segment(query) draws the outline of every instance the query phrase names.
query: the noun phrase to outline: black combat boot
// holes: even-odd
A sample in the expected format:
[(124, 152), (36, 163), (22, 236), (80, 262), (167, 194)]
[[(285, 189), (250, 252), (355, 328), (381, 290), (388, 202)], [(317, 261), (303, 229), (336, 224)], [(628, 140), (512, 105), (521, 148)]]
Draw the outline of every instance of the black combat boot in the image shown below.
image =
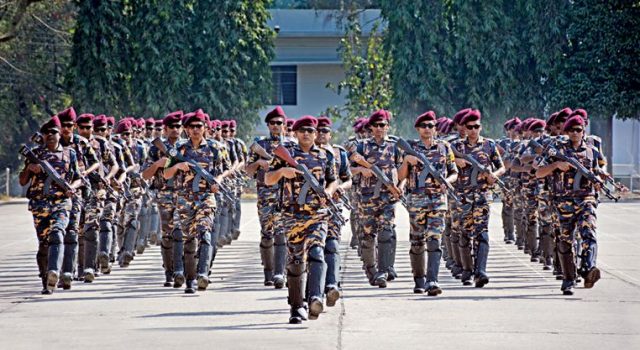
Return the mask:
[(440, 247), (440, 241), (437, 239), (429, 238), (427, 242), (427, 253), (428, 257), (427, 262), (427, 268), (426, 277), (427, 285), (426, 285), (428, 296), (436, 296), (443, 293), (438, 284), (438, 277), (440, 262), (442, 254)]
[(410, 261), (415, 284), (413, 291), (416, 294), (423, 294), (426, 289), (426, 283), (427, 281), (425, 268), (426, 266), (425, 258), (424, 245), (416, 245), (410, 247)]
[(273, 284), (276, 289), (282, 289), (285, 285), (285, 268), (287, 255), (286, 240), (286, 236), (282, 233), (278, 233), (274, 239), (274, 269)]

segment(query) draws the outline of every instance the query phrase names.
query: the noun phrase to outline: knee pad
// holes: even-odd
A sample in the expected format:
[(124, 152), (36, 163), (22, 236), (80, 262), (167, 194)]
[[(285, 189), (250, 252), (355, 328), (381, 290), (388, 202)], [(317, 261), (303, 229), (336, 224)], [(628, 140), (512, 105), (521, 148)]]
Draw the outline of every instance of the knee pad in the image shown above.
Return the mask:
[(288, 277), (289, 276), (294, 277), (298, 277), (302, 275), (304, 273), (305, 269), (305, 264), (300, 260), (294, 260), (293, 262), (287, 263), (286, 268)]
[(78, 242), (78, 232), (75, 230), (67, 230), (65, 235), (64, 236), (64, 244), (77, 244)]
[(161, 241), (161, 247), (165, 249), (171, 249), (173, 246), (173, 239), (169, 237), (163, 237)]
[(315, 245), (309, 249), (308, 255), (308, 259), (311, 261), (316, 262), (324, 262), (324, 252), (323, 248), (317, 245)]
[(431, 239), (428, 239), (426, 244), (427, 248), (427, 251), (432, 252), (440, 251), (440, 247), (441, 243), (439, 239), (429, 238)]
[(568, 254), (572, 252), (573, 246), (570, 242), (562, 241), (558, 241), (557, 244), (558, 253), (561, 254)]
[(360, 244), (362, 249), (370, 249), (375, 248), (375, 242), (373, 236), (367, 235), (365, 236), (360, 238)]
[(201, 246), (202, 244), (207, 245), (211, 245), (211, 233), (210, 231), (206, 231), (202, 233), (201, 232), (199, 239)]
[(286, 245), (286, 240), (287, 242), (286, 235), (283, 233), (279, 233), (274, 236), (274, 244), (277, 246)]
[(100, 225), (99, 223), (101, 233), (102, 232), (111, 232), (112, 230), (112, 225), (110, 221), (102, 220), (104, 221), (100, 221)]
[(182, 241), (183, 239), (183, 235), (182, 230), (178, 228), (174, 228), (174, 229), (171, 233), (171, 237), (172, 237), (174, 241)]
[(481, 234), (476, 237), (476, 239), (480, 242), (490, 243), (489, 242), (489, 236), (488, 232), (482, 232)]
[(195, 254), (197, 249), (197, 243), (195, 239), (190, 239), (184, 243), (184, 250), (185, 254)]
[(47, 237), (47, 240), (48, 244), (53, 245), (62, 244), (63, 242), (63, 234), (61, 230), (56, 228), (53, 228), (49, 233)]
[(381, 243), (385, 243), (392, 242), (394, 239), (395, 241), (395, 236), (394, 232), (386, 228), (378, 235), (378, 242)]
[(410, 248), (410, 254), (416, 255), (420, 255), (425, 251), (425, 247), (424, 244), (419, 244), (421, 245), (412, 245)]
[(260, 242), (260, 247), (263, 248), (271, 248), (274, 244), (274, 239), (264, 238), (262, 238)]
[(139, 221), (134, 219), (129, 222), (129, 227), (135, 229), (133, 230), (138, 230), (140, 225)]
[(324, 251), (325, 249), (325, 253), (336, 254), (339, 252), (339, 243), (337, 239), (327, 239), (326, 241)]

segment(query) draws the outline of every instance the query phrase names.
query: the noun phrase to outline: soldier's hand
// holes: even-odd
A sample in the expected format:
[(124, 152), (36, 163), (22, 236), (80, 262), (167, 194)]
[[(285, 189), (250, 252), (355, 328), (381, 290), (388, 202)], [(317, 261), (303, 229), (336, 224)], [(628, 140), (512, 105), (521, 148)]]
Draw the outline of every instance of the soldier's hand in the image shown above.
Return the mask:
[(288, 167), (280, 169), (281, 171), (282, 176), (288, 179), (294, 179), (298, 174), (302, 174), (302, 172), (294, 168), (290, 167)]
[(29, 171), (35, 174), (42, 172), (42, 167), (38, 164), (29, 164), (27, 167)]
[(404, 161), (413, 166), (418, 165), (416, 164), (420, 161), (419, 160), (417, 157), (410, 155), (406, 155), (404, 159)]
[(568, 171), (571, 167), (571, 166), (568, 162), (564, 162), (560, 161), (561, 162), (556, 162), (556, 168), (563, 172), (564, 172)]
[(269, 167), (269, 162), (267, 160), (261, 159), (262, 160), (258, 160), (257, 162), (261, 168), (267, 170)]
[(218, 193), (219, 191), (219, 186), (216, 184), (210, 186), (210, 189), (212, 193)]
[(374, 176), (374, 174), (372, 170), (366, 168), (362, 168), (361, 171), (361, 175), (365, 178), (369, 178), (373, 176)]
[(75, 190), (73, 189), (71, 189), (67, 191), (66, 190), (65, 195), (68, 197), (73, 197), (75, 194)]
[(456, 164), (458, 168), (463, 168), (467, 166), (467, 162), (463, 159), (456, 158), (455, 161)]
[(185, 172), (189, 171), (191, 164), (187, 162), (183, 162), (176, 165), (176, 168)]
[(486, 179), (489, 185), (493, 185), (497, 180), (498, 179), (493, 173), (490, 173), (486, 174)]

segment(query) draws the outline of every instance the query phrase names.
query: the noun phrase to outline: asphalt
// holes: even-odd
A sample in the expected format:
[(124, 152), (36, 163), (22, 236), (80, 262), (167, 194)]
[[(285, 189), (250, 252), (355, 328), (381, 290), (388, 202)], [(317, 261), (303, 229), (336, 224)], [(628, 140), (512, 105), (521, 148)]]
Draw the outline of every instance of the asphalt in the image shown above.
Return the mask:
[(408, 254), (408, 215), (399, 208), (397, 217), (398, 249), (396, 265), (400, 278), (384, 289), (368, 286), (356, 252), (346, 247), (351, 234), (346, 227), (343, 233), (343, 297), (335, 307), (327, 308), (317, 321), (306, 321), (301, 325), (289, 325), (286, 291), (262, 286), (262, 270), (258, 251), (259, 231), (255, 202), (243, 202), (242, 233), (239, 240), (221, 250), (214, 265), (213, 285), (207, 291), (188, 296), (181, 290), (164, 287), (159, 248), (154, 246), (136, 258), (128, 269), (115, 268), (111, 275), (99, 277), (93, 284), (76, 283), (70, 291), (57, 290), (52, 296), (41, 296), (35, 261), (36, 237), (25, 201), (14, 201), (0, 206), (0, 336), (3, 349), (84, 349), (88, 348), (169, 349), (197, 348), (234, 349), (290, 348), (303, 349), (388, 349), (404, 348), (529, 349), (555, 348), (598, 349), (640, 349), (640, 244), (637, 237), (640, 224), (640, 203), (603, 203), (598, 210), (599, 264), (603, 277), (593, 289), (577, 288), (574, 297), (561, 296), (558, 281), (539, 264), (532, 262), (512, 245), (503, 244), (498, 203), (493, 205), (490, 224), (491, 248), (488, 271), (492, 281), (484, 288), (464, 287), (441, 268), (440, 280), (444, 293), (436, 298), (414, 294)]

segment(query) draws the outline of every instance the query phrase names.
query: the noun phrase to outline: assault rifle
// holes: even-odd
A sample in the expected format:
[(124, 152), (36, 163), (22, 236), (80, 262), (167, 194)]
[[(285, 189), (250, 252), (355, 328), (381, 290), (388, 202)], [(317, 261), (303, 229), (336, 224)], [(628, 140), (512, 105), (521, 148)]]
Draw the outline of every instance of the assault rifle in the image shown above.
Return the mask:
[(89, 181), (90, 180), (96, 183), (102, 184), (106, 190), (109, 195), (114, 196), (116, 195), (116, 193), (112, 186), (99, 174), (95, 171), (88, 174)]
[[(340, 209), (332, 199), (326, 193), (325, 189), (311, 173), (305, 165), (297, 162), (283, 145), (279, 145), (274, 151), (274, 155), (284, 161), (290, 166), (295, 168), (301, 172), (305, 181), (300, 192), (302, 194), (307, 193), (310, 188), (322, 199), (329, 205), (329, 212), (333, 218), (335, 218), (340, 226), (346, 224), (347, 220), (343, 217)], [(298, 205), (302, 205), (305, 204), (306, 196), (300, 195), (298, 198)]]
[[(574, 190), (578, 190), (580, 187), (581, 178), (585, 178), (594, 184), (598, 185), (600, 189), (608, 198), (617, 202), (620, 198), (619, 196), (615, 196), (609, 188), (607, 188), (605, 182), (599, 178), (596, 174), (588, 169), (577, 159), (575, 157), (569, 156), (555, 148), (553, 145), (549, 144), (545, 150), (545, 156), (569, 163), (577, 171), (577, 175), (573, 185)], [(530, 140), (531, 146), (538, 148), (543, 147), (534, 140)]]
[[(478, 175), (483, 173), (486, 174), (492, 173), (489, 167), (485, 166), (481, 164), (474, 158), (470, 155), (461, 153), (454, 148), (452, 148), (454, 154), (456, 158), (460, 158), (468, 162), (473, 168), (471, 175), (471, 183), (473, 186), (477, 186), (477, 179)], [(495, 182), (496, 182), (503, 192), (508, 193), (512, 192), (505, 186), (507, 185), (497, 177)]]
[(215, 177), (209, 172), (203, 168), (194, 160), (184, 156), (174, 148), (167, 149), (167, 148), (160, 138), (155, 138), (152, 142), (158, 149), (160, 151), (171, 158), (181, 162), (185, 162), (190, 164), (192, 169), (195, 173), (201, 177), (211, 186), (216, 185), (219, 189), (224, 198), (232, 202), (234, 201), (234, 197), (228, 188), (217, 181)]
[(420, 173), (418, 177), (418, 186), (424, 186), (427, 176), (430, 175), (439, 183), (445, 185), (447, 190), (447, 194), (452, 198), (458, 203), (460, 203), (460, 200), (457, 196), (453, 187), (444, 177), (441, 172), (437, 171), (433, 165), (424, 155), (420, 153), (415, 151), (409, 144), (405, 139), (399, 138), (396, 144), (401, 149), (406, 153), (415, 157), (423, 164), (423, 169)]
[(48, 161), (38, 158), (30, 147), (26, 145), (22, 145), (18, 152), (25, 157), (30, 163), (40, 165), (43, 170), (52, 181), (57, 185), (66, 193), (71, 192), (75, 192), (71, 185), (64, 179), (60, 175), (52, 166)]
[(375, 186), (374, 192), (374, 196), (379, 196), (381, 187), (384, 184), (394, 196), (399, 199), (402, 205), (408, 210), (409, 210), (408, 204), (405, 196), (404, 195), (378, 166), (370, 163), (363, 158), (356, 150), (356, 146), (352, 145), (348, 150), (352, 155), (348, 158), (361, 166), (371, 170), (374, 174), (378, 180)]

